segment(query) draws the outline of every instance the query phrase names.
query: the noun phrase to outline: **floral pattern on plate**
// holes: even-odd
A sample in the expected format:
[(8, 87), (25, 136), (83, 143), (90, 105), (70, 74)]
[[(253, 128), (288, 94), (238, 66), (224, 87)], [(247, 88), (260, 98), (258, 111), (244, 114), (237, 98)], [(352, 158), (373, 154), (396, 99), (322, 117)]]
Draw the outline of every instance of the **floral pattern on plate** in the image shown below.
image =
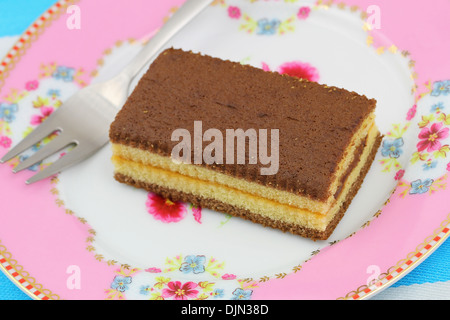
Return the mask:
[[(42, 64), (39, 71), (39, 75), (37, 80), (31, 80), (26, 82), (23, 88), (12, 89), (0, 103), (0, 147), (6, 148), (10, 148), (14, 140), (18, 141), (22, 139), (32, 132), (37, 126), (41, 124), (56, 110), (62, 105), (61, 101), (86, 84), (82, 78), (83, 70), (59, 65), (54, 64)], [(26, 159), (32, 154), (56, 137), (57, 133), (53, 132), (26, 152), (12, 160), (10, 164), (13, 168)], [(37, 171), (43, 169), (54, 161), (54, 157), (43, 162), (41, 161), (27, 169), (31, 171)], [(24, 118), (29, 119), (27, 123), (22, 122)], [(20, 121), (16, 120), (20, 115)]]
[(446, 188), (447, 173), (450, 169), (450, 117), (448, 114), (450, 111), (449, 81), (437, 81), (430, 85), (427, 95), (422, 98), (424, 103), (420, 103), (420, 106), (414, 106), (408, 113), (408, 118), (416, 118), (415, 124), (417, 131), (417, 141), (415, 149), (410, 157), (410, 161), (405, 178), (399, 184), (399, 188), (403, 191), (399, 194), (403, 197), (407, 195), (432, 194), (438, 191)]
[[(146, 300), (199, 300), (214, 299), (237, 300), (250, 300), (252, 295), (253, 289), (257, 287), (257, 283), (253, 281), (237, 279), (234, 274), (223, 273), (224, 263), (218, 261), (214, 258), (207, 259), (204, 255), (189, 255), (184, 257), (179, 255), (172, 258), (166, 258), (165, 268), (149, 268), (145, 270), (120, 268), (116, 272), (109, 289), (105, 290), (108, 299), (124, 299), (131, 295), (133, 299)], [(190, 275), (189, 280), (186, 280), (185, 275)]]
[[(311, 12), (311, 7), (307, 6), (302, 6), (296, 9), (295, 13), (286, 19), (282, 19), (274, 17), (270, 17), (254, 18), (238, 5), (229, 4), (224, 0), (216, 1), (212, 4), (218, 4), (227, 9), (228, 18), (242, 22), (239, 27), (239, 30), (252, 34), (263, 36), (283, 35), (290, 32), (294, 32), (296, 27), (294, 23), (298, 20), (306, 20), (309, 16)], [(285, 2), (297, 2), (297, 0)]]

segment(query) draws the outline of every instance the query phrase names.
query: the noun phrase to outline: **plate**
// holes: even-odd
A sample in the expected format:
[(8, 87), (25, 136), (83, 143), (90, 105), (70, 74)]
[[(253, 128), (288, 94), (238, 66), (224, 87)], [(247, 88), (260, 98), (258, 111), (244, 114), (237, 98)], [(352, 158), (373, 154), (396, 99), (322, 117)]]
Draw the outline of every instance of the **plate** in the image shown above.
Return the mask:
[[(23, 155), (0, 167), (2, 200), (0, 206), (0, 262), (3, 269), (29, 296), (40, 299), (365, 299), (389, 286), (421, 262), (448, 237), (450, 222), (446, 191), (450, 135), (450, 75), (441, 72), (449, 69), (435, 63), (429, 53), (412, 41), (404, 41), (405, 24), (424, 35), (437, 28), (431, 23), (415, 26), (386, 18), (398, 4), (367, 5), (363, 2), (217, 0), (165, 46), (190, 50), (355, 91), (377, 100), (376, 120), (384, 139), (370, 171), (344, 218), (327, 241), (313, 241), (270, 229), (224, 214), (182, 203), (174, 203), (153, 194), (117, 183), (114, 179), (109, 145), (84, 162), (48, 180), (26, 186), (25, 179), (71, 150), (65, 150), (22, 173), (13, 175), (10, 169), (55, 137), (50, 137)], [(135, 0), (132, 7), (126, 1), (63, 1), (58, 2), (27, 30), (0, 66), (0, 156), (54, 112), (68, 97), (87, 84), (108, 79), (123, 68), (182, 2), (178, 0), (160, 2)], [(403, 4), (408, 12), (417, 13), (417, 5)], [(423, 38), (431, 45), (438, 40)], [(441, 44), (444, 53), (450, 46)]]

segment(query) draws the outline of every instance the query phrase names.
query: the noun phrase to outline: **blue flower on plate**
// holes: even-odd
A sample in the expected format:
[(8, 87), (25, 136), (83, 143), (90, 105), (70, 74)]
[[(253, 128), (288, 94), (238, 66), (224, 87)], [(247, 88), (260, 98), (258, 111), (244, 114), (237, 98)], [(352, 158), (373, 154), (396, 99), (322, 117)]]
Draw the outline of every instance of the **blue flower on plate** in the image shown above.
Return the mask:
[(48, 96), (53, 97), (59, 97), (60, 95), (60, 90), (54, 89), (49, 89), (48, 94), (47, 92)]
[(117, 290), (121, 292), (124, 292), (129, 289), (129, 285), (132, 281), (132, 277), (128, 276), (124, 277), (125, 276), (120, 276), (118, 275), (113, 279), (113, 283), (111, 284), (111, 288), (115, 290)]
[(450, 94), (450, 80), (446, 80), (444, 81), (436, 81), (433, 86), (433, 89), (431, 93), (431, 96), (440, 96), (441, 94), (446, 95)]
[(238, 288), (234, 290), (232, 294), (232, 300), (250, 300), (253, 291), (251, 290), (246, 290), (239, 288)]
[(52, 77), (58, 80), (62, 80), (65, 82), (72, 82), (74, 78), (75, 73), (75, 69), (63, 66), (58, 66), (56, 71), (53, 73)]
[(385, 140), (383, 141), (382, 150), (381, 152), (384, 157), (397, 158), (399, 158), (403, 151), (401, 147), (405, 144), (402, 138), (398, 138), (394, 140)]
[(428, 192), (430, 188), (434, 181), (435, 180), (431, 179), (428, 178), (423, 181), (420, 179), (417, 180), (411, 183), (411, 189), (409, 193), (412, 194), (422, 194)]
[(442, 111), (445, 107), (443, 102), (441, 102), (434, 104), (431, 108), (431, 112), (436, 113), (438, 113)]
[(149, 285), (142, 285), (140, 288), (140, 294), (145, 295), (149, 295), (152, 287)]
[(276, 32), (280, 24), (280, 20), (274, 19), (270, 20), (266, 18), (265, 18), (258, 20), (258, 30), (257, 34), (262, 35), (274, 35)]
[(185, 262), (183, 263), (182, 264), (179, 270), (186, 274), (192, 272), (195, 274), (202, 273), (206, 270), (205, 269), (204, 264), (206, 260), (205, 256), (198, 256), (190, 255), (185, 258)]
[(212, 292), (214, 293), (212, 294), (215, 299), (219, 298), (223, 298), (224, 296), (224, 289), (218, 289), (220, 288), (216, 289)]
[(10, 123), (15, 120), (16, 116), (14, 115), (16, 114), (18, 110), (18, 106), (17, 104), (13, 104), (1, 103), (0, 106), (0, 119), (3, 119), (5, 122)]
[(423, 164), (422, 168), (426, 171), (430, 170), (436, 167), (437, 165), (437, 161), (431, 161), (433, 162), (428, 162), (424, 164)]

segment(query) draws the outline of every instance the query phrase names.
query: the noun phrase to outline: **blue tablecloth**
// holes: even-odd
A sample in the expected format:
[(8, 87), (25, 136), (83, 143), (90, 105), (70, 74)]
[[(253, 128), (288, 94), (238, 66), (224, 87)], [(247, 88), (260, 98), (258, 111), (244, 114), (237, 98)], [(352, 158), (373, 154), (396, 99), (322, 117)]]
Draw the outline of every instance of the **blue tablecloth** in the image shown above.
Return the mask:
[[(390, 287), (377, 295), (372, 299), (450, 299), (450, 238), (426, 260), (407, 275)], [(57, 1), (54, 0), (0, 0), (0, 55), (9, 49), (4, 47), (10, 45), (12, 40), (24, 32), (24, 30), (48, 8)], [(27, 300), (31, 298), (15, 285), (7, 276), (0, 272), (0, 300)]]

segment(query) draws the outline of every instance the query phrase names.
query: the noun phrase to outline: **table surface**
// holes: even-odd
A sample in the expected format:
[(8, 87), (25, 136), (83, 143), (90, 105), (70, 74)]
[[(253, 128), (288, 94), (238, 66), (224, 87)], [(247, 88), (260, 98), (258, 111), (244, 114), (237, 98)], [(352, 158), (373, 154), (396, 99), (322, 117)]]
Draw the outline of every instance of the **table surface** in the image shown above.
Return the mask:
[[(372, 298), (374, 300), (391, 300), (450, 299), (450, 239), (448, 239), (426, 260), (412, 271), (393, 285)], [(40, 0), (36, 1), (22, 0), (0, 0), (0, 60), (14, 43), (18, 36), (22, 34), (31, 23), (35, 20), (47, 9), (57, 1), (53, 0)], [(30, 300), (31, 298), (13, 283), (9, 279), (6, 275), (0, 272), (0, 300)]]

